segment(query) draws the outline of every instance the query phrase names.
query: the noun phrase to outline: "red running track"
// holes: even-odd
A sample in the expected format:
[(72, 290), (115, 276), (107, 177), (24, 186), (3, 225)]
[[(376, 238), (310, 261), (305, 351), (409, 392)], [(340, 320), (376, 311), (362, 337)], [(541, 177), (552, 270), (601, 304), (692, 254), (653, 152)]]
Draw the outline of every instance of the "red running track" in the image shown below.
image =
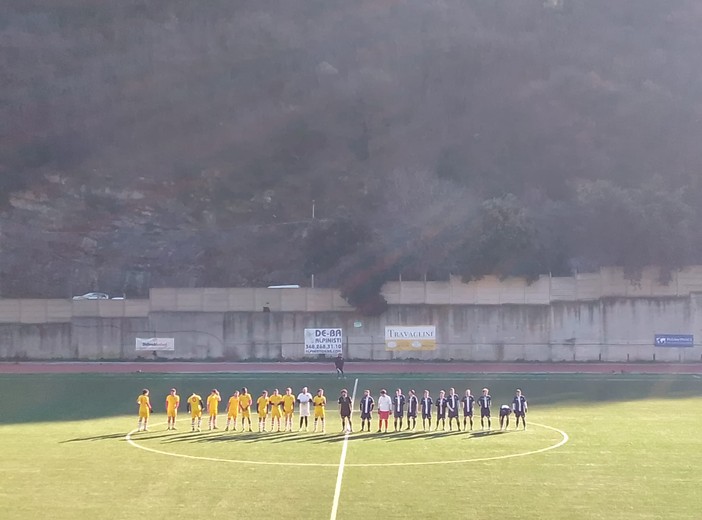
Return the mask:
[[(509, 363), (479, 363), (457, 362), (434, 363), (430, 362), (397, 362), (379, 361), (377, 362), (346, 362), (345, 369), (350, 374), (409, 373), (423, 374), (428, 373), (587, 373), (596, 374), (619, 373), (652, 374), (702, 374), (702, 363), (543, 363), (539, 362)], [(205, 373), (228, 372), (271, 373), (328, 373), (334, 371), (333, 362), (328, 362), (0, 362), (0, 374), (79, 373)]]

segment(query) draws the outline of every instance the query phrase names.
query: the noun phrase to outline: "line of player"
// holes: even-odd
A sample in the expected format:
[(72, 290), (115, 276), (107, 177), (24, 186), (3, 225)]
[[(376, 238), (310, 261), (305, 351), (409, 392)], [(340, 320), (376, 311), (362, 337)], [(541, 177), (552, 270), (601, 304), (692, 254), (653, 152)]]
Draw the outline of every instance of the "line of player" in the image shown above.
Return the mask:
[[(457, 431), (473, 431), (475, 406), (479, 409), (481, 430), (492, 428), (491, 417), (492, 399), (488, 388), (483, 388), (481, 395), (475, 398), (469, 389), (460, 397), (452, 387), (448, 392), (441, 390), (438, 397), (434, 400), (427, 389), (419, 399), (414, 390), (409, 390), (406, 397), (399, 388), (392, 397), (383, 389), (377, 399), (371, 396), (370, 390), (366, 389), (359, 401), (361, 424), (360, 430), (370, 432), (374, 411), (378, 414), (378, 433), (388, 433), (390, 415), (394, 420), (394, 431), (402, 431), (403, 419), (407, 418), (406, 430), (416, 431), (417, 417), (421, 414), (423, 431), (431, 431), (434, 408), (436, 412), (434, 431), (446, 431), (448, 417), (448, 431), (453, 431), (454, 422)], [(325, 433), (327, 399), (322, 388), (313, 396), (305, 386), (296, 397), (289, 386), (282, 395), (276, 388), (271, 395), (265, 389), (255, 402), (258, 418), (258, 432), (266, 432), (267, 419), (270, 414), (270, 431), (293, 431), (293, 416), (297, 405), (299, 416), (299, 426), (297, 431), (308, 431), (312, 407), (314, 414), (313, 432)], [(217, 421), (221, 397), (218, 389), (213, 389), (205, 402), (197, 393), (191, 394), (186, 401), (191, 420), (191, 432), (201, 431), (203, 410), (209, 415), (208, 427), (210, 431), (218, 429)], [(227, 418), (225, 431), (237, 431), (237, 422), (241, 418), (241, 431), (252, 431), (251, 409), (255, 401), (245, 386), (229, 398), (226, 407)], [(511, 405), (501, 404), (499, 413), (500, 431), (509, 427), (510, 414), (514, 413), (516, 420), (515, 429), (519, 428), (520, 421), (526, 431), (527, 400), (520, 389), (516, 389)], [(352, 432), (352, 414), (353, 402), (347, 390), (343, 388), (337, 402), (343, 432)], [(144, 389), (137, 400), (139, 410), (137, 431), (147, 431), (149, 416), (153, 411), (149, 398), (149, 389)], [(176, 430), (176, 420), (181, 399), (173, 387), (166, 398), (167, 430)], [(462, 411), (462, 427), (459, 416)]]
[[(492, 399), (488, 388), (483, 388), (480, 396), (475, 399), (470, 389), (466, 389), (464, 396), (459, 396), (452, 387), (447, 394), (445, 390), (441, 390), (438, 397), (434, 400), (428, 390), (424, 390), (422, 398), (418, 398), (414, 390), (409, 390), (408, 396), (403, 395), (401, 389), (397, 389), (394, 396), (390, 397), (384, 389), (380, 391), (380, 395), (377, 400), (378, 426), (378, 433), (387, 433), (389, 426), (389, 418), (392, 414), (394, 421), (394, 431), (402, 431), (406, 405), (407, 430), (416, 431), (417, 416), (421, 414), (423, 432), (432, 430), (433, 407), (436, 411), (436, 421), (434, 431), (441, 429), (445, 432), (448, 418), (448, 430), (452, 432), (454, 423), (457, 431), (472, 431), (474, 424), (473, 420), (476, 403), (480, 411), (481, 428), (491, 430), (491, 417)], [(509, 417), (513, 412), (517, 418), (516, 429), (521, 419), (523, 428), (526, 429), (527, 399), (518, 388), (510, 405), (501, 405), (500, 410), (500, 429), (507, 429), (509, 425)], [(361, 422), (361, 432), (367, 425), (367, 432), (371, 427), (372, 414), (376, 406), (376, 401), (370, 394), (369, 390), (365, 390), (360, 402)], [(460, 415), (462, 410), (463, 426), (461, 427)]]

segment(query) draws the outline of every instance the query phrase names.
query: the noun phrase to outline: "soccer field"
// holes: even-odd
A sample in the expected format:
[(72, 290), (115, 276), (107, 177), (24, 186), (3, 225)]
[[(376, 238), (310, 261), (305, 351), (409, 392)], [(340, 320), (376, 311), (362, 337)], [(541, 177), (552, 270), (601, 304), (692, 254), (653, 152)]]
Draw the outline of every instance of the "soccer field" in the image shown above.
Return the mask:
[[(473, 432), (406, 432), (377, 434), (377, 415), (371, 433), (342, 434), (335, 402), (342, 387), (352, 390), (357, 376), (342, 380), (318, 374), (100, 374), (0, 375), (0, 438), (2, 445), (0, 500), (2, 519), (51, 518), (63, 519), (194, 518), (204, 516), (267, 519), (335, 519), (380, 518), (457, 519), (702, 519), (701, 465), (702, 379), (696, 376), (494, 374), (358, 375), (357, 399), (366, 387), (377, 397), (380, 388), (430, 390), (435, 398), (441, 388), (455, 387), (461, 396), (468, 387), (476, 394), (487, 385), (493, 398), (493, 432), (481, 431), (478, 418)], [(308, 386), (312, 392), (321, 386), (329, 398), (327, 433), (224, 433), (225, 414), (219, 417), (220, 431), (191, 433), (183, 402), (193, 390), (205, 397), (213, 387), (220, 390), (223, 400), (244, 385), (256, 396), (265, 389)], [(499, 432), (495, 414), (501, 403), (509, 404), (516, 388), (521, 387), (529, 400), (528, 431)], [(130, 433), (136, 428), (136, 399), (142, 388), (150, 388), (154, 409), (149, 432)], [(171, 386), (177, 386), (182, 402), (178, 431), (166, 431), (163, 400)]]

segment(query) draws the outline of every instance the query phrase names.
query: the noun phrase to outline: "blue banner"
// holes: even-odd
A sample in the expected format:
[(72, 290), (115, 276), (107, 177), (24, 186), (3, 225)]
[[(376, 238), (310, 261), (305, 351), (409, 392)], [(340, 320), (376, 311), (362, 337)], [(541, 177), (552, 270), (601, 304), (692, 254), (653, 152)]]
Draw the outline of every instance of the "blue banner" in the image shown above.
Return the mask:
[(656, 334), (654, 340), (654, 346), (659, 347), (694, 347), (694, 339), (693, 335), (683, 334)]

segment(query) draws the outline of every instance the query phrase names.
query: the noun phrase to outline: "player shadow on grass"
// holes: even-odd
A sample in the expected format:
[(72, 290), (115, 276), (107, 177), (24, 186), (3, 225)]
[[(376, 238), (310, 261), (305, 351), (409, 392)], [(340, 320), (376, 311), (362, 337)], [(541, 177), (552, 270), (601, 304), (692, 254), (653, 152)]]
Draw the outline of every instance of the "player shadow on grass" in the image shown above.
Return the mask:
[[(342, 432), (321, 434), (304, 432), (268, 432), (264, 433), (254, 432), (219, 433), (215, 432), (198, 432), (173, 435), (163, 435), (163, 443), (241, 443), (248, 444), (262, 442), (270, 444), (285, 443), (335, 444), (344, 442), (345, 436)], [(406, 431), (392, 432), (356, 432), (349, 435), (349, 442), (384, 440), (390, 442), (394, 442), (406, 440), (430, 439), (448, 437), (475, 439), (496, 435), (509, 432), (496, 430), (490, 431), (467, 432), (454, 430), (455, 431), (430, 431), (410, 432)], [(150, 439), (158, 437), (146, 437)]]
[(120, 439), (120, 438), (124, 440), (126, 433), (114, 433), (112, 434), (108, 434), (95, 436), (76, 438), (59, 441), (60, 444), (73, 442), (94, 441), (101, 440)]
[(299, 434), (297, 432), (289, 433), (272, 433), (244, 432), (213, 435), (206, 433), (205, 434), (197, 432), (170, 438), (163, 441), (165, 443), (241, 443), (247, 444), (261, 442), (270, 443), (280, 443), (291, 442), (298, 443), (302, 442), (315, 443), (336, 443), (343, 442), (344, 438), (343, 434), (334, 435), (328, 434), (305, 433)]
[(516, 430), (490, 430), (486, 431), (476, 431), (470, 433), (472, 434), (466, 437), (473, 439), (504, 434), (509, 433)]

